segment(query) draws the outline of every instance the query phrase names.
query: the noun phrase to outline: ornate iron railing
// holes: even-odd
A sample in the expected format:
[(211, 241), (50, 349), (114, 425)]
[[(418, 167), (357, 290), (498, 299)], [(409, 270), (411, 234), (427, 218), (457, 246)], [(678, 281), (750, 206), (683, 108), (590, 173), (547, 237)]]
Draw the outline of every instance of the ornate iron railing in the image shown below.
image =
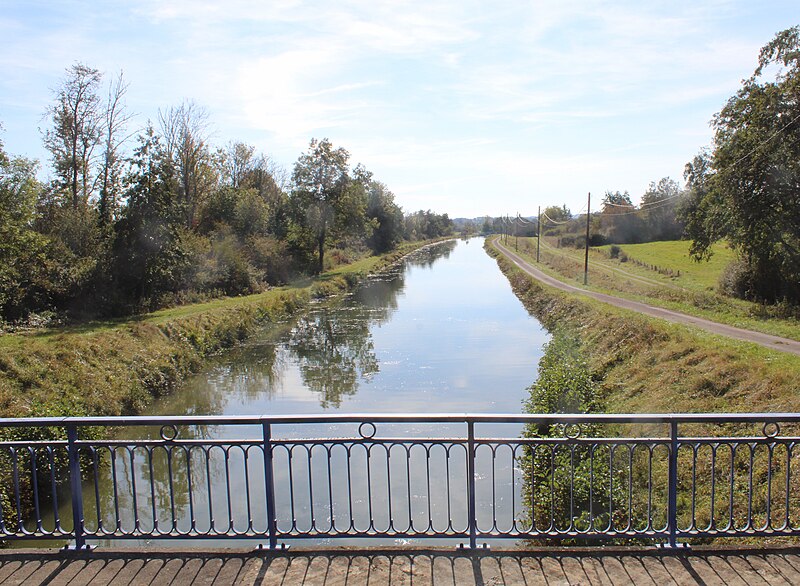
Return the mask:
[(431, 538), (463, 541), (466, 548), (490, 539), (545, 540), (655, 540), (675, 549), (686, 538), (800, 535), (800, 452), (797, 433), (799, 414), (556, 415), (333, 415), (315, 416), (0, 419), (0, 540), (70, 540), (80, 549), (90, 541), (104, 543), (120, 539), (252, 539), (274, 548), (289, 540), (382, 538), (395, 541)]

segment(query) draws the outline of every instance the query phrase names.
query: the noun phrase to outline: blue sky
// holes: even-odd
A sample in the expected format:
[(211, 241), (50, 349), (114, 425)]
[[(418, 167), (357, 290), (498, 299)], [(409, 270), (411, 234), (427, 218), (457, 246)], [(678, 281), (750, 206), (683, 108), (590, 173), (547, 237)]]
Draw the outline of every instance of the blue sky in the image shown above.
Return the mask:
[(636, 201), (650, 182), (666, 176), (682, 181), (683, 164), (712, 139), (709, 121), (754, 69), (759, 48), (781, 30), (800, 23), (799, 2), (738, 0), (483, 2), (468, 0), (340, 0), (332, 2), (214, 0), (62, 1), (0, 1), (0, 120), (6, 152), (41, 159), (43, 179), (49, 166), (38, 129), (47, 125), (44, 112), (67, 67), (79, 60), (112, 76), (121, 69), (130, 84), (127, 107), (135, 113), (135, 128), (157, 118), (157, 112), (190, 98), (209, 112), (215, 144), (236, 140), (251, 143), (288, 170), (313, 136), (349, 149), (353, 163), (361, 162), (394, 192), (403, 210), (431, 209), (457, 216), (535, 214), (537, 205), (567, 205), (574, 213), (583, 209), (588, 191), (598, 203), (605, 190), (629, 190)]

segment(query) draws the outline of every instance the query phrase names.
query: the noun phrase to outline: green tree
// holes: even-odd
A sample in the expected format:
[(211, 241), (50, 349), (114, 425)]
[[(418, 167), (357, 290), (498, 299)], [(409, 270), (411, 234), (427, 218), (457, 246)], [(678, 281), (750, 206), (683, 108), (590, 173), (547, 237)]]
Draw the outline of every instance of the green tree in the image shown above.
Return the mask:
[(41, 187), (35, 177), (36, 163), (21, 157), (8, 157), (0, 141), (0, 318), (9, 319), (19, 318), (30, 309), (30, 298), (35, 277), (41, 270), (46, 239), (32, 228), (36, 203)]
[(308, 253), (311, 246), (316, 249), (316, 272), (323, 272), (325, 250), (329, 242), (355, 226), (363, 223), (363, 185), (354, 183), (349, 174), (349, 152), (343, 148), (334, 148), (330, 141), (311, 139), (308, 151), (300, 156), (295, 164), (292, 176), (293, 189), (290, 195), (292, 217), (295, 228), (292, 238), (296, 247)]
[(156, 307), (161, 294), (184, 289), (189, 256), (182, 244), (183, 235), (181, 227), (186, 214), (179, 196), (179, 184), (172, 165), (152, 127), (148, 127), (139, 138), (139, 146), (134, 153), (132, 169), (127, 180), (129, 187), (126, 192), (128, 204), (121, 219), (116, 223), (116, 235), (113, 248), (116, 289), (123, 298), (123, 303), (133, 304), (133, 308), (151, 309)]
[(65, 79), (56, 91), (55, 103), (47, 109), (47, 113), (51, 119), (52, 127), (44, 133), (44, 144), (51, 154), (56, 175), (58, 186), (67, 189), (72, 207), (76, 211), (81, 204), (86, 204), (93, 189), (92, 165), (94, 149), (100, 144), (103, 115), (98, 91), (102, 76), (99, 71), (80, 63), (76, 63), (67, 69), (67, 74)]
[(619, 243), (635, 243), (644, 241), (645, 229), (644, 223), (632, 201), (629, 192), (617, 192), (606, 191), (602, 203), (600, 222), (602, 235), (610, 242)]
[(564, 206), (547, 206), (542, 212), (543, 217), (547, 216), (544, 220), (543, 225), (547, 220), (548, 218), (554, 222), (566, 222), (570, 220), (571, 216), (571, 212), (567, 206), (563, 205)]
[(683, 232), (683, 224), (677, 216), (677, 210), (680, 206), (683, 195), (683, 191), (676, 181), (666, 177), (657, 182), (651, 182), (647, 191), (642, 195), (640, 207), (646, 228), (646, 235), (645, 240), (654, 241), (679, 239)]
[(218, 181), (217, 169), (218, 165), (209, 149), (208, 142), (209, 127), (208, 114), (204, 109), (189, 101), (159, 113), (162, 138), (162, 150), (166, 155), (166, 159), (174, 168), (178, 184), (178, 192), (184, 214), (184, 225), (188, 228), (195, 228), (197, 211), (204, 201), (217, 185)]
[(694, 241), (693, 252), (698, 259), (708, 255), (712, 243), (724, 237), (740, 254), (744, 264), (736, 278), (740, 282), (734, 289), (745, 297), (770, 301), (784, 299), (800, 303), (800, 115), (797, 110), (800, 99), (800, 27), (796, 26), (781, 32), (761, 50), (754, 73), (730, 99), (713, 121), (715, 132), (711, 169), (698, 174), (692, 164), (690, 186), (694, 193), (687, 211), (689, 232)]

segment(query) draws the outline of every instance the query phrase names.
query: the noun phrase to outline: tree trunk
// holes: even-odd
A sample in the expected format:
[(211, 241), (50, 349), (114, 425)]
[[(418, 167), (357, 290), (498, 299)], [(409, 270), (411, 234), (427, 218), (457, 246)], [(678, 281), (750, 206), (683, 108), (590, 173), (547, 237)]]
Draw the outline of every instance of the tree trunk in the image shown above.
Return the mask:
[(323, 232), (323, 235), (318, 238), (318, 260), (319, 258), (318, 265), (318, 274), (321, 274), (323, 272), (324, 250), (324, 246), (325, 236)]

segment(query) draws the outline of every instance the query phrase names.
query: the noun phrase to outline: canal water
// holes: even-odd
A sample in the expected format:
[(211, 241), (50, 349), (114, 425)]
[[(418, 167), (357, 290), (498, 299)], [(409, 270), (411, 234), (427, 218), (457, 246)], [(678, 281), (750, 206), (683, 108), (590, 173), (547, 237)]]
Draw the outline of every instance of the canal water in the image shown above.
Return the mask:
[[(315, 305), (289, 321), (268, 326), (240, 346), (216, 357), (204, 371), (188, 379), (177, 392), (154, 403), (146, 415), (256, 415), (346, 413), (520, 413), (549, 334), (527, 313), (493, 259), (484, 252), (482, 239), (444, 242), (421, 249), (343, 297)], [(184, 531), (194, 527), (213, 529), (213, 509), (227, 509), (245, 534), (253, 518), (264, 518), (263, 499), (249, 497), (263, 491), (263, 464), (236, 477), (229, 471), (248, 457), (246, 450), (204, 452), (198, 460), (189, 449), (181, 457), (158, 450), (116, 450), (113, 466), (108, 463), (114, 448), (99, 455), (98, 484), (88, 482), (85, 493), (87, 528), (107, 527), (152, 529), (153, 513)], [(180, 429), (180, 439), (214, 440), (240, 437), (244, 430), (221, 426)], [(281, 480), (280, 471), (293, 463), (275, 460), (277, 482), (292, 480), (294, 491), (303, 492), (315, 474), (308, 463), (307, 477), (292, 470)], [(294, 510), (293, 495), (277, 494), (278, 513), (291, 519), (310, 515), (308, 510)], [(327, 457), (329, 493), (335, 478), (340, 478), (345, 456), (330, 449)], [(303, 433), (342, 435), (335, 427), (301, 430), (289, 427), (275, 432), (275, 437), (301, 437)], [(162, 429), (125, 429), (124, 438), (158, 439)], [(189, 475), (208, 480), (209, 488), (188, 485), (192, 498), (178, 496)], [(419, 437), (444, 432), (422, 425), (401, 433)], [(447, 515), (464, 514), (462, 502), (452, 504), (447, 496)], [(408, 491), (418, 471), (406, 470)], [(225, 486), (212, 496), (211, 478)], [(514, 477), (515, 461), (511, 456), (504, 465)], [(444, 510), (445, 504), (430, 503), (432, 489), (428, 488), (429, 507)], [(519, 486), (515, 486), (511, 500), (519, 501)], [(260, 429), (247, 431), (257, 438)], [(345, 429), (345, 438), (357, 431)], [(355, 485), (347, 489), (352, 493), (360, 489)], [(388, 433), (384, 425), (378, 435)]]
[(267, 329), (215, 360), (209, 368), (188, 380), (179, 391), (154, 404), (147, 414), (171, 415), (200, 414), (234, 415), (339, 412), (390, 412), (427, 413), (436, 412), (519, 413), (528, 386), (533, 382), (547, 332), (523, 307), (494, 261), (482, 248), (482, 239), (446, 242), (417, 251), (391, 270), (371, 280), (337, 302), (318, 305), (296, 320)]

